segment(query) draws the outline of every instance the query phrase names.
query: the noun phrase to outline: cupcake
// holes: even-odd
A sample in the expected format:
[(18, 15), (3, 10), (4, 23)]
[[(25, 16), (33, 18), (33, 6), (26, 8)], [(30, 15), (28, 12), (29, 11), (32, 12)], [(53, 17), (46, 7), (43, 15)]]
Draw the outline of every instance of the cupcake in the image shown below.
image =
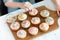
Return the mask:
[(23, 13), (22, 13), (18, 15), (18, 20), (22, 21), (27, 19), (27, 14)]
[(32, 10), (34, 8), (32, 4), (28, 2), (24, 2), (24, 6), (28, 8), (28, 9), (25, 10), (29, 11), (27, 10)]
[(44, 17), (48, 17), (49, 15), (49, 11), (47, 10), (42, 10), (40, 13), (41, 16)]
[(26, 38), (27, 34), (27, 32), (25, 30), (21, 29), (22, 30), (18, 30), (17, 33), (17, 37), (20, 38)]
[(16, 21), (17, 17), (16, 16), (14, 17), (10, 17), (7, 19), (7, 23), (12, 23)]
[(40, 18), (38, 17), (34, 17), (31, 19), (31, 23), (34, 24), (39, 24), (40, 22)]
[(31, 9), (33, 10), (29, 11), (29, 15), (34, 16), (38, 14), (38, 10), (36, 9)]
[(45, 32), (49, 30), (49, 25), (46, 23), (42, 23), (39, 25), (39, 29)]
[(28, 30), (28, 32), (32, 35), (37, 35), (38, 33), (38, 28), (36, 27), (30, 27)]
[(11, 24), (10, 27), (12, 30), (18, 30), (20, 27), (20, 23), (19, 22), (15, 22)]
[(50, 25), (54, 24), (54, 19), (51, 17), (47, 17), (45, 20), (46, 23)]
[(25, 28), (31, 27), (30, 26), (30, 21), (28, 20), (24, 20), (21, 24), (22, 27)]

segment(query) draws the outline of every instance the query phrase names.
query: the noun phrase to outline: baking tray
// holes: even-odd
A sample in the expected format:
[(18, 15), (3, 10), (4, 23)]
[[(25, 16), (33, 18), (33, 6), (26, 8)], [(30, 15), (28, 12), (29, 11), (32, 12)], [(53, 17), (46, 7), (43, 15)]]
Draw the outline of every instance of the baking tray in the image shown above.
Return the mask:
[[(56, 30), (58, 27), (57, 18), (58, 20), (57, 12), (55, 11), (53, 11), (49, 9), (44, 6), (41, 6), (37, 8), (38, 12), (38, 14), (35, 16), (33, 17), (40, 17), (41, 21), (42, 22), (40, 23), (45, 22), (45, 18), (41, 17), (39, 13), (42, 11), (43, 10), (48, 10), (50, 12), (50, 16), (54, 19), (54, 24), (50, 26), (49, 30), (46, 32), (42, 32), (40, 29), (37, 35), (35, 36), (33, 36), (28, 33), (27, 32), (27, 37), (23, 39), (18, 38), (16, 34), (16, 32), (19, 30), (15, 31), (11, 30), (16, 40), (32, 40), (32, 38), (38, 37), (43, 35), (44, 34), (45, 34), (52, 31)], [(31, 16), (27, 13), (29, 12), (25, 12), (28, 16), (27, 20), (32, 20), (30, 19), (34, 16)], [(31, 26), (37, 26), (38, 28), (39, 24), (37, 25), (35, 25), (31, 24)], [(21, 27), (20, 29), (23, 29), (27, 31), (29, 29), (25, 29)], [(11, 28), (9, 26), (11, 25), (7, 23), (9, 28)], [(20, 22), (21, 23), (18, 19), (16, 21)], [(16, 16), (18, 16), (17, 14)]]

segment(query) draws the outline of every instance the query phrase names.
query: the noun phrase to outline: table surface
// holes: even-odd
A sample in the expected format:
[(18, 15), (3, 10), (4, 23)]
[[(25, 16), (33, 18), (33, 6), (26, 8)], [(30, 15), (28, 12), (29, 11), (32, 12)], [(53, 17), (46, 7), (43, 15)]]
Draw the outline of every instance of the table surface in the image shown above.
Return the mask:
[[(5, 22), (7, 18), (8, 15), (10, 16), (14, 16), (22, 12), (26, 12), (24, 11), (26, 10), (20, 9), (19, 10), (12, 12), (8, 14), (0, 17), (0, 40), (15, 40), (15, 39), (12, 34), (12, 33), (9, 28)], [(43, 40), (60, 40), (60, 26), (59, 28), (53, 31), (43, 35), (39, 37), (34, 38), (33, 40), (40, 40), (38, 39)], [(54, 10), (55, 12), (56, 8), (55, 10), (55, 5), (53, 4), (51, 0), (50, 0), (45, 1), (47, 0), (40, 2), (32, 5), (36, 8), (43, 5), (50, 9), (50, 10)], [(58, 24), (59, 25), (60, 25), (59, 21), (60, 23), (60, 18), (57, 20)], [(48, 2), (47, 3), (47, 1), (48, 1)]]

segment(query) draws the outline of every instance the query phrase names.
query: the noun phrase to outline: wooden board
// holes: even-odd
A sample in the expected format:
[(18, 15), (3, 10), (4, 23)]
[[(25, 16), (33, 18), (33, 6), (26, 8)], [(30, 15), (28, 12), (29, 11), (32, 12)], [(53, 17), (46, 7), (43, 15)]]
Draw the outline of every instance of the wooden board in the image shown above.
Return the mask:
[[(39, 11), (38, 13), (38, 15), (36, 15), (36, 17), (40, 17), (41, 19), (41, 23), (45, 21), (43, 20), (46, 18), (43, 18), (40, 16), (39, 13), (43, 10), (48, 10), (50, 12), (50, 16), (54, 18), (55, 21), (53, 25), (51, 25), (49, 30), (46, 32), (42, 32), (40, 29), (37, 35), (35, 36), (33, 36), (28, 33), (27, 33), (27, 37), (23, 39), (18, 38), (16, 35), (16, 32), (18, 31), (13, 31), (11, 30), (16, 40), (33, 40), (31, 39), (39, 36), (40, 36), (44, 34), (52, 31), (58, 28), (58, 24), (57, 21), (58, 17), (56, 11), (49, 10), (49, 9), (44, 6), (42, 6), (36, 9)], [(32, 16), (29, 15), (27, 11), (26, 13), (28, 16), (27, 20), (31, 20)], [(40, 25), (35, 25), (31, 24), (31, 26), (37, 26), (38, 27)], [(15, 20), (17, 21), (21, 23), (19, 20)], [(24, 29), (25, 30), (27, 31), (29, 29)], [(21, 26), (20, 30), (21, 29), (23, 29)], [(9, 23), (8, 26), (10, 25)]]

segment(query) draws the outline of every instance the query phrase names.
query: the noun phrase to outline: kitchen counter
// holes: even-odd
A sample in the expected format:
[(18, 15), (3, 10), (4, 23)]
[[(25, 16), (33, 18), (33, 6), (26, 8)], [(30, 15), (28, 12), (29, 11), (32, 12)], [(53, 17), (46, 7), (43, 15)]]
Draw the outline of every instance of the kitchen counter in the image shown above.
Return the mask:
[[(23, 9), (20, 9), (0, 17), (0, 40), (15, 40), (15, 38), (13, 37), (12, 33), (6, 23), (5, 23), (8, 16), (15, 16), (15, 15), (18, 15), (19, 13), (21, 13), (21, 12), (27, 12), (24, 10)], [(41, 36), (40, 37), (35, 38), (33, 40), (39, 40), (40, 39), (40, 40), (60, 40), (60, 27), (57, 29), (53, 31), (48, 33)], [(37, 8), (37, 7), (44, 5), (45, 6), (51, 10), (53, 10), (56, 11), (55, 6), (52, 2), (51, 0), (49, 0), (49, 1), (48, 0), (46, 1), (46, 0), (45, 1), (41, 1), (42, 2), (36, 3), (36, 4), (33, 4), (34, 8)], [(59, 21), (60, 22), (60, 18), (57, 21), (59, 25), (60, 25)], [(48, 2), (47, 1), (48, 1)]]

